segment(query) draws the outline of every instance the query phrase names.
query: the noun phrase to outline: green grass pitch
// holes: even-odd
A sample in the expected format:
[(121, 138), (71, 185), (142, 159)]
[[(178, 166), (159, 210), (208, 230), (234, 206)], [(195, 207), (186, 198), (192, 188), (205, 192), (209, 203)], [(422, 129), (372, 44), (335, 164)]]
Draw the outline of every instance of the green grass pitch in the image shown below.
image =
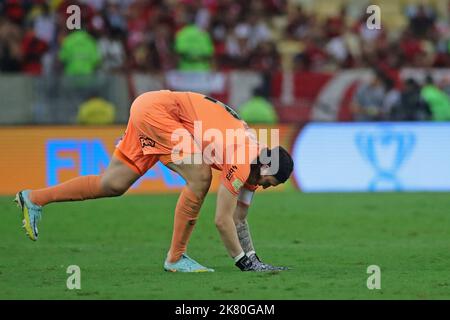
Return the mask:
[[(52, 204), (46, 207), (39, 228), (41, 237), (35, 243), (27, 239), (22, 228), (18, 210), (10, 197), (0, 197), (0, 299), (450, 299), (450, 196), (444, 193), (342, 194), (306, 194), (288, 192), (257, 194), (250, 212), (249, 220), (257, 252), (265, 262), (293, 267), (291, 271), (278, 273), (245, 273), (238, 270), (227, 255), (214, 224), (215, 195), (208, 196), (190, 242), (188, 254), (203, 264), (215, 268), (216, 272), (209, 274), (180, 274), (163, 272), (162, 265), (170, 243), (176, 195), (125, 196), (118, 198), (69, 203)], [(68, 290), (66, 286), (67, 275), (66, 270), (69, 265), (78, 265), (81, 269), (81, 290)], [(367, 290), (367, 267), (374, 264), (381, 268), (381, 290)]]

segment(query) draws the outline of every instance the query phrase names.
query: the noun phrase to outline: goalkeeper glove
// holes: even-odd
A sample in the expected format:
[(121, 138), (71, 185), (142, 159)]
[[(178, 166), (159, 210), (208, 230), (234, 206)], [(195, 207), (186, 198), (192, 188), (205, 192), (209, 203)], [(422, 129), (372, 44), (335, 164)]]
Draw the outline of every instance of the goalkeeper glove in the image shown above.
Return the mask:
[(271, 266), (273, 265), (263, 263), (260, 259), (256, 254), (257, 253), (254, 253), (249, 256), (249, 258), (253, 264), (258, 265), (262, 272), (263, 271), (278, 271), (289, 270), (289, 268), (288, 267), (280, 266)]
[(255, 263), (246, 255), (243, 256), (243, 257), (238, 260), (235, 264), (241, 271), (268, 271), (264, 269), (260, 263)]

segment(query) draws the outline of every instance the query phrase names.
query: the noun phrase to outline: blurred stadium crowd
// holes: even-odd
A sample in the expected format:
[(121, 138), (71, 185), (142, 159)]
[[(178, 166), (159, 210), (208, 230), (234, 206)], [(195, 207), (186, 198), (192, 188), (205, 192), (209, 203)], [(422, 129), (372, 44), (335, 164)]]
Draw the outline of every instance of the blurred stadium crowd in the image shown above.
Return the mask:
[[(81, 8), (81, 24), (88, 33), (86, 38), (96, 44), (97, 48), (92, 50), (97, 59), (92, 61), (93, 67), (99, 66), (106, 69), (120, 69), (124, 67), (155, 71), (169, 70), (175, 67), (178, 60), (194, 59), (214, 62), (213, 66), (218, 69), (235, 68), (248, 68), (272, 70), (281, 66), (280, 48), (288, 39), (298, 43), (298, 52), (294, 58), (296, 68), (320, 71), (383, 65), (387, 68), (398, 68), (406, 66), (423, 67), (450, 67), (450, 27), (448, 19), (441, 19), (433, 6), (420, 4), (405, 6), (404, 13), (408, 20), (407, 26), (401, 30), (389, 30), (385, 27), (378, 30), (370, 30), (365, 26), (369, 15), (363, 9), (358, 17), (352, 17), (347, 6), (343, 5), (340, 11), (321, 19), (315, 11), (306, 12), (300, 4), (288, 6), (287, 0), (128, 0), (56, 1), (34, 0), (4, 0), (0, 2), (1, 22), (0, 26), (1, 56), (1, 71), (35, 73), (55, 71), (56, 67), (43, 64), (42, 59), (46, 54), (59, 55), (60, 61), (65, 62), (62, 52), (70, 38), (69, 31), (66, 27), (67, 7), (75, 4)], [(192, 69), (209, 69), (209, 64), (193, 65)], [(183, 42), (183, 37), (198, 41), (194, 44)]]
[[(351, 110), (355, 120), (423, 120), (431, 118), (438, 120), (450, 120), (450, 102), (444, 82), (434, 86), (431, 76), (421, 83), (412, 79), (401, 80), (397, 71), (403, 68), (450, 68), (450, 25), (448, 15), (450, 8), (446, 2), (444, 11), (432, 1), (422, 5), (417, 1), (382, 1), (382, 15), (384, 6), (397, 7), (395, 15), (391, 13), (381, 29), (368, 30), (365, 1), (336, 1), (334, 13), (324, 10), (323, 1), (316, 6), (310, 1), (266, 0), (73, 0), (1, 0), (0, 5), (0, 71), (4, 73), (19, 72), (32, 75), (42, 75), (60, 73), (67, 75), (89, 75), (100, 70), (108, 72), (129, 72), (135, 70), (145, 72), (164, 72), (175, 69), (186, 71), (235, 70), (253, 70), (270, 76), (275, 70), (287, 70), (305, 72), (336, 72), (340, 70), (367, 68), (374, 70), (372, 79), (359, 85)], [(81, 8), (81, 30), (71, 31), (65, 26), (68, 18), (67, 7), (75, 4)], [(433, 109), (437, 96), (439, 101), (438, 112)]]

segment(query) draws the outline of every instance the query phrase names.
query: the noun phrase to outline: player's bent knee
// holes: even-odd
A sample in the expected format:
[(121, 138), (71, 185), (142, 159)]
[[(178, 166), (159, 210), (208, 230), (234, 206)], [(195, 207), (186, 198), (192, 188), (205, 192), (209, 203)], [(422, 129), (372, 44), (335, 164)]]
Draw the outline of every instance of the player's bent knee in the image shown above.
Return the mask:
[(102, 180), (102, 188), (105, 193), (106, 196), (113, 197), (120, 196), (124, 194), (128, 189), (129, 186), (124, 184), (119, 181), (114, 181), (108, 180), (104, 179), (106, 180)]
[(188, 184), (191, 189), (199, 198), (203, 199), (206, 195), (210, 187), (212, 179), (212, 175), (210, 170), (208, 171), (204, 170), (206, 171), (202, 171), (197, 175), (190, 181), (188, 181)]

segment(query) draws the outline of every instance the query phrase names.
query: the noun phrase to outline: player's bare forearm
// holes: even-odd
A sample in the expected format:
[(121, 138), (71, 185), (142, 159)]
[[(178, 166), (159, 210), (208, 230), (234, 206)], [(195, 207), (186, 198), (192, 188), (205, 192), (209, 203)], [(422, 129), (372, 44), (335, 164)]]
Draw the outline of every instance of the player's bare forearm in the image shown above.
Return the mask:
[(262, 262), (256, 254), (247, 220), (248, 213), (251, 200), (253, 196), (249, 197), (240, 197), (237, 204), (234, 214), (234, 220), (236, 227), (238, 237), (241, 245), (244, 251), (257, 266), (266, 271), (271, 270), (281, 271), (282, 270), (286, 270), (289, 268), (283, 267), (273, 266)]
[(223, 242), (227, 250), (231, 257), (234, 257), (240, 254), (243, 250), (240, 244), (235, 224), (233, 218), (237, 203), (237, 198), (232, 194), (222, 185), (220, 185), (217, 196), (217, 201), (215, 222)]
[(217, 227), (220, 233), (223, 242), (229, 254), (233, 258), (240, 254), (243, 250), (240, 244), (239, 240), (237, 236), (237, 232), (232, 217), (224, 219), (219, 223), (217, 223)]
[(238, 202), (234, 215), (234, 220), (236, 227), (238, 238), (241, 245), (245, 253), (252, 252), (250, 251), (255, 251), (248, 223), (246, 218), (248, 213), (249, 206)]

